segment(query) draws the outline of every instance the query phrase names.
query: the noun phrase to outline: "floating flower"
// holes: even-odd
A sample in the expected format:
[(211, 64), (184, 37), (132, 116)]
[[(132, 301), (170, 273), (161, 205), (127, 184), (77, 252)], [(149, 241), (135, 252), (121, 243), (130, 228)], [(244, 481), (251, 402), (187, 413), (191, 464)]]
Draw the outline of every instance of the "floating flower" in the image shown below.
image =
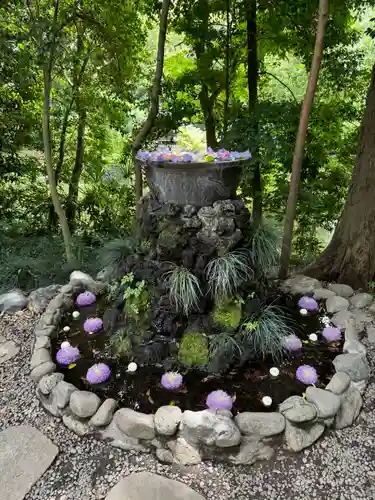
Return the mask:
[(128, 364), (127, 371), (133, 373), (136, 371), (137, 371), (138, 366), (137, 365), (135, 362), (132, 362)]
[(172, 390), (176, 390), (181, 387), (183, 380), (183, 376), (180, 374), (176, 372), (168, 372), (164, 374), (163, 375), (161, 379), (161, 384), (165, 389)]
[(206, 402), (207, 407), (214, 410), (221, 409), (231, 410), (233, 405), (232, 397), (225, 392), (221, 390), (211, 392), (207, 397)]
[(77, 296), (76, 303), (78, 306), (82, 307), (91, 305), (96, 301), (96, 297), (93, 293), (89, 291), (84, 291), (86, 292), (81, 293)]
[(318, 376), (317, 375), (315, 368), (309, 365), (302, 365), (297, 368), (296, 372), (296, 376), (297, 380), (298, 380), (306, 385), (314, 385), (317, 381)]
[(324, 339), (328, 342), (331, 342), (340, 341), (342, 338), (341, 330), (339, 328), (330, 326), (326, 326), (323, 330), (322, 335)]
[(306, 316), (308, 313), (309, 312), (305, 309), (300, 309), (300, 313), (302, 316)]
[(268, 407), (272, 405), (272, 398), (269, 396), (265, 396), (262, 398), (262, 402), (264, 406)]
[(316, 300), (312, 297), (306, 296), (304, 296), (300, 298), (298, 302), (298, 306), (302, 309), (306, 309), (308, 311), (314, 311), (318, 310), (318, 304)]
[(64, 342), (61, 346), (61, 348), (57, 351), (56, 356), (56, 361), (61, 365), (68, 366), (73, 363), (75, 363), (78, 359), (80, 355), (79, 349), (76, 347), (71, 346), (70, 344), (68, 345), (63, 346)]
[(97, 363), (99, 364), (95, 364), (88, 369), (86, 376), (86, 380), (91, 384), (98, 384), (106, 382), (109, 378), (111, 374), (111, 370), (110, 370), (109, 366), (104, 363)]
[(296, 335), (292, 334), (284, 338), (284, 345), (286, 349), (290, 352), (293, 352), (298, 351), (303, 348), (302, 347), (302, 342)]
[(319, 339), (318, 338), (317, 334), (313, 333), (309, 335), (309, 340), (313, 342), (315, 342)]
[(64, 332), (69, 332), (70, 331), (70, 327), (69, 326), (65, 326), (63, 329)]
[(80, 315), (80, 312), (78, 311), (73, 311), (72, 316), (74, 319), (78, 319)]
[(69, 347), (70, 347), (71, 344), (67, 341), (64, 341), (62, 342), (60, 347), (64, 349), (64, 348)]
[(171, 150), (164, 147), (160, 147), (155, 151), (149, 152), (141, 151), (137, 153), (137, 158), (143, 162), (151, 162), (162, 163), (166, 162), (175, 163), (206, 162), (223, 162), (241, 160), (251, 160), (251, 154), (249, 151), (241, 152), (236, 151), (234, 152), (228, 151), (224, 149), (220, 149), (216, 151), (209, 147), (205, 152), (181, 150), (179, 151)]
[(275, 378), (279, 376), (280, 372), (280, 370), (276, 367), (271, 367), (269, 371), (270, 375)]
[(102, 320), (99, 318), (88, 318), (84, 323), (83, 327), (85, 332), (90, 334), (98, 331), (102, 328), (103, 324)]

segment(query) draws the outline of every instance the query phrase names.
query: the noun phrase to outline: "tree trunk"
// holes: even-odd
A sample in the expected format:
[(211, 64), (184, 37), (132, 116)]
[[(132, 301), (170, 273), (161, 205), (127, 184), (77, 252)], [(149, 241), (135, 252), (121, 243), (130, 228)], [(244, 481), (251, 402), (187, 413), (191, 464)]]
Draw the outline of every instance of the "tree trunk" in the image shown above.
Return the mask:
[(227, 134), (228, 128), (229, 116), (230, 94), (231, 78), (230, 80), (231, 67), (230, 69), (231, 57), (231, 0), (226, 0), (226, 50), (225, 73), (225, 98), (223, 116), (223, 139), (225, 140)]
[[(259, 126), (257, 116), (258, 88), (259, 67), (257, 52), (257, 7), (256, 0), (247, 0), (246, 9), (247, 37), (247, 70), (248, 100), (249, 116), (253, 121), (252, 132), (256, 138), (258, 136)], [(252, 212), (252, 217), (254, 225), (259, 226), (262, 220), (262, 181), (259, 160), (259, 148), (257, 146), (255, 151), (252, 152), (254, 158), (252, 186), (252, 197), (253, 201)]]
[(50, 123), (50, 98), (52, 82), (50, 68), (44, 70), (44, 85), (43, 108), (43, 138), (46, 166), (47, 174), (49, 183), (52, 201), (61, 226), (67, 260), (70, 265), (74, 265), (75, 261), (71, 236), (65, 212), (61, 204), (57, 191), (52, 159), (52, 141)]
[(374, 64), (370, 86), (368, 93), (366, 107), (362, 121), (358, 149), (347, 200), (340, 219), (332, 238), (326, 249), (313, 265), (304, 270), (307, 275), (321, 279), (348, 284), (357, 289), (368, 286), (368, 283), (375, 280), (375, 205), (374, 200), (375, 166), (375, 64)]
[(296, 212), (296, 207), (299, 188), (301, 169), (308, 126), (308, 122), (315, 94), (321, 62), (323, 57), (325, 29), (326, 24), (328, 20), (328, 0), (320, 0), (319, 7), (319, 17), (313, 59), (306, 92), (301, 112), (299, 125), (293, 158), (292, 171), (284, 228), (280, 263), (279, 278), (284, 279), (287, 277), (289, 268), (291, 253), (293, 229)]
[(203, 111), (205, 124), (206, 134), (206, 138), (207, 146), (216, 149), (217, 145), (216, 130), (216, 122), (214, 112), (213, 100), (214, 99), (210, 98), (207, 87), (203, 82), (201, 91), (199, 95), (200, 102), (202, 111)]
[(163, 73), (166, 37), (168, 22), (168, 16), (171, 0), (163, 0), (160, 19), (157, 57), (155, 74), (151, 92), (151, 101), (148, 116), (145, 122), (134, 139), (132, 146), (132, 154), (135, 171), (135, 189), (137, 208), (137, 215), (139, 208), (139, 201), (142, 195), (143, 190), (142, 179), (142, 173), (140, 165), (134, 161), (137, 153), (139, 149), (151, 131), (154, 122), (159, 110), (159, 103), (161, 88), (161, 82)]
[(76, 153), (75, 162), (69, 186), (67, 205), (66, 212), (68, 222), (71, 232), (74, 232), (76, 224), (75, 218), (78, 199), (79, 183), (83, 168), (84, 152), (84, 139), (86, 120), (86, 113), (83, 109), (80, 113), (79, 118), (77, 133)]

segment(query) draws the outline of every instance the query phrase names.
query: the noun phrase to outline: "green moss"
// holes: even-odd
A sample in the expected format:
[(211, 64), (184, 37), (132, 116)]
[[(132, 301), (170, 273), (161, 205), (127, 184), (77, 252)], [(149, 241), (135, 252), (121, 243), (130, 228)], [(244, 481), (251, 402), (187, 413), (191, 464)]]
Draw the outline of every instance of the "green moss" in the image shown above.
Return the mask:
[(188, 366), (202, 366), (207, 364), (209, 359), (208, 342), (207, 337), (203, 333), (195, 332), (190, 332), (184, 334), (180, 344), (178, 357), (180, 361), (184, 364)]
[(217, 304), (214, 309), (212, 313), (212, 318), (214, 323), (220, 326), (230, 328), (237, 328), (241, 322), (242, 312), (242, 307), (240, 303), (233, 301), (223, 302)]

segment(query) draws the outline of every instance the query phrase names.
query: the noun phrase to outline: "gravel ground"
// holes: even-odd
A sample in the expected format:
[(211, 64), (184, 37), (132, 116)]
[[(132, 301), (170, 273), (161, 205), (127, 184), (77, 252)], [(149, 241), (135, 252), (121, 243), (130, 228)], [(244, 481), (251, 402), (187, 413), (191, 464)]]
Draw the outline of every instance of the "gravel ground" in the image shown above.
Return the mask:
[[(373, 379), (366, 393), (364, 408), (355, 426), (335, 433), (330, 432), (309, 450), (297, 455), (279, 454), (276, 460), (245, 468), (208, 462), (192, 468), (183, 468), (161, 465), (153, 458), (146, 455), (138, 455), (117, 450), (92, 438), (79, 438), (65, 428), (60, 421), (47, 414), (41, 409), (35, 396), (33, 383), (28, 379), (28, 366), (33, 326), (37, 318), (24, 311), (16, 315), (0, 317), (0, 334), (20, 344), (21, 348), (16, 357), (0, 366), (0, 431), (11, 425), (32, 425), (49, 437), (59, 448), (60, 452), (55, 462), (25, 498), (29, 500), (81, 500), (103, 499), (111, 488), (123, 477), (131, 473), (145, 470), (183, 481), (208, 499), (223, 500), (273, 499), (284, 500), (310, 500), (314, 499), (337, 500), (350, 500), (375, 499), (375, 423), (373, 411), (375, 404), (375, 384)], [(367, 344), (371, 365), (375, 357), (375, 347)]]

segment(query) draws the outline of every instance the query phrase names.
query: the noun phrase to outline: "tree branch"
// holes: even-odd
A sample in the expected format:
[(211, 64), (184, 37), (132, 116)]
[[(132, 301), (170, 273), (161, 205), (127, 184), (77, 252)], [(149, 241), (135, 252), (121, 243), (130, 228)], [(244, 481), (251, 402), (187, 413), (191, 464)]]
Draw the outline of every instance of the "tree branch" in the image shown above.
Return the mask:
[(289, 91), (297, 105), (299, 104), (299, 103), (295, 95), (291, 89), (281, 80), (275, 75), (271, 73), (266, 71), (263, 71), (258, 74), (263, 75), (267, 75), (271, 76), (287, 89)]

